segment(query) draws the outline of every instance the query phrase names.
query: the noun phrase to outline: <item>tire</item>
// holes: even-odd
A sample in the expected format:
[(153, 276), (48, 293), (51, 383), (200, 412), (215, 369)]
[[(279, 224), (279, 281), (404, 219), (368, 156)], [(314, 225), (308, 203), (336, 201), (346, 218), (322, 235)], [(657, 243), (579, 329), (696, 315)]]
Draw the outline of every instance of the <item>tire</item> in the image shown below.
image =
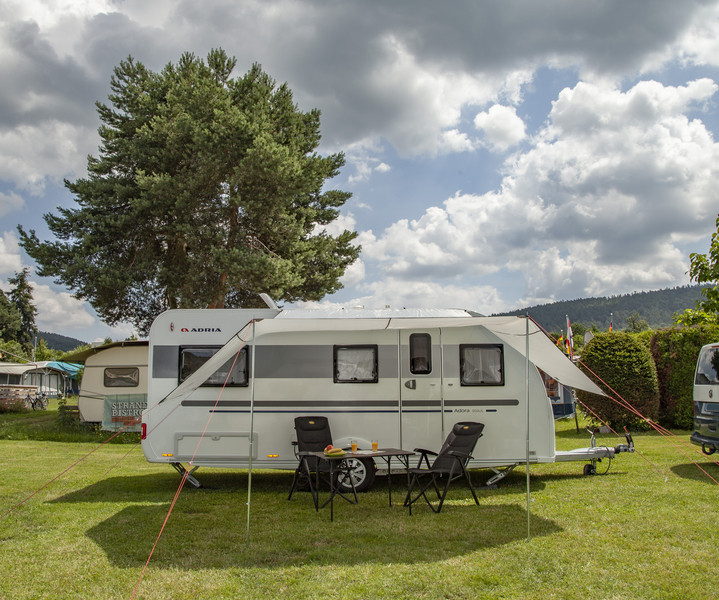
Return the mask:
[[(351, 458), (345, 461), (356, 468), (352, 470), (351, 474), (356, 492), (365, 492), (371, 488), (375, 480), (375, 475), (376, 467), (374, 461), (368, 458), (360, 459)], [(338, 483), (339, 490), (344, 493), (351, 492), (352, 488), (348, 480), (346, 483), (340, 480)]]
[(583, 474), (586, 476), (596, 475), (596, 469), (594, 465), (590, 464), (585, 464), (583, 470)]

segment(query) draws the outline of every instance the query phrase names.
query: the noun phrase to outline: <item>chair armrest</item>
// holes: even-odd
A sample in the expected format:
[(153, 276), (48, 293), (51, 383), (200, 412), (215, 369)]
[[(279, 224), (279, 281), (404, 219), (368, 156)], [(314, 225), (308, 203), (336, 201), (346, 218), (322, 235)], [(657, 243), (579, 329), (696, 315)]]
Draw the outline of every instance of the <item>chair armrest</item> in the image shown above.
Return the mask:
[(422, 462), (424, 461), (428, 470), (430, 467), (428, 456), (436, 456), (439, 454), (435, 452), (427, 449), (418, 448), (414, 448), (414, 452), (419, 452), (420, 456), (417, 465), (417, 469), (421, 468)]
[(435, 456), (439, 454), (435, 452), (430, 450), (420, 448), (416, 448), (415, 447), (414, 452), (418, 452), (424, 454)]
[(457, 458), (460, 460), (465, 460), (474, 459), (472, 458), (474, 457), (469, 454), (464, 453), (456, 451), (449, 451), (448, 454)]

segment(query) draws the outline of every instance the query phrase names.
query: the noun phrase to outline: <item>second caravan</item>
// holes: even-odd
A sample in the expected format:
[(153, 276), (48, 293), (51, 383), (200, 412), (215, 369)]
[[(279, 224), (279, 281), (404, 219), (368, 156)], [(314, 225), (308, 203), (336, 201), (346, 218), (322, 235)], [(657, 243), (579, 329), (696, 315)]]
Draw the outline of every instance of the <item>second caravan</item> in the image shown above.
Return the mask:
[[(182, 465), (247, 468), (251, 460), (254, 468), (295, 469), (294, 417), (318, 413), (329, 417), (336, 445), (344, 446), (357, 439), (360, 448), (369, 448), (373, 438), (383, 447), (438, 449), (454, 422), (471, 420), (485, 423), (484, 436), (470, 467), (509, 468), (526, 461), (528, 436), (531, 462), (553, 462), (557, 460), (593, 460), (614, 454), (615, 449), (584, 449), (585, 453), (559, 453), (555, 449), (553, 412), (538, 367), (565, 385), (602, 393), (530, 320), (514, 317), (479, 317), (462, 310), (381, 310), (303, 311), (297, 310), (171, 310), (158, 317), (150, 330), (148, 402), (143, 418), (143, 451), (148, 461), (169, 463), (182, 471)], [(370, 485), (374, 467), (370, 460), (361, 475)]]

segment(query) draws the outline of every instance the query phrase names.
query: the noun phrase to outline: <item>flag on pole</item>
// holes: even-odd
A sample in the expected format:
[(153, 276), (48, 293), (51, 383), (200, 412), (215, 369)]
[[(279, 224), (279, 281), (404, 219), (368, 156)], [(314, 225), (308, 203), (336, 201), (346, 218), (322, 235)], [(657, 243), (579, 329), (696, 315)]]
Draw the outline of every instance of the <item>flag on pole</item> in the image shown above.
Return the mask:
[(564, 347), (564, 341), (563, 332), (560, 331), (560, 335), (556, 343), (556, 344), (558, 347), (563, 349)]
[(566, 318), (567, 326), (567, 339), (566, 343), (567, 347), (567, 352), (570, 358), (573, 358), (573, 333), (569, 317), (567, 314)]
[(612, 332), (613, 330), (613, 313), (610, 313), (610, 317), (609, 332)]

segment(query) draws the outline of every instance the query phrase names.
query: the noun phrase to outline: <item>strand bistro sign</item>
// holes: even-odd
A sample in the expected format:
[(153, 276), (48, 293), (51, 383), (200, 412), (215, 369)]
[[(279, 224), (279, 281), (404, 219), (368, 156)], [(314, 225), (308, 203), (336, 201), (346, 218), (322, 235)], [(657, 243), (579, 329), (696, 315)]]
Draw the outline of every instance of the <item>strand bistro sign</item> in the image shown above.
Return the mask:
[(130, 432), (141, 432), (141, 423), (140, 425), (142, 411), (146, 409), (147, 403), (146, 394), (121, 394), (117, 395), (108, 395), (104, 396), (104, 408), (102, 430), (117, 431), (124, 428), (124, 430)]

